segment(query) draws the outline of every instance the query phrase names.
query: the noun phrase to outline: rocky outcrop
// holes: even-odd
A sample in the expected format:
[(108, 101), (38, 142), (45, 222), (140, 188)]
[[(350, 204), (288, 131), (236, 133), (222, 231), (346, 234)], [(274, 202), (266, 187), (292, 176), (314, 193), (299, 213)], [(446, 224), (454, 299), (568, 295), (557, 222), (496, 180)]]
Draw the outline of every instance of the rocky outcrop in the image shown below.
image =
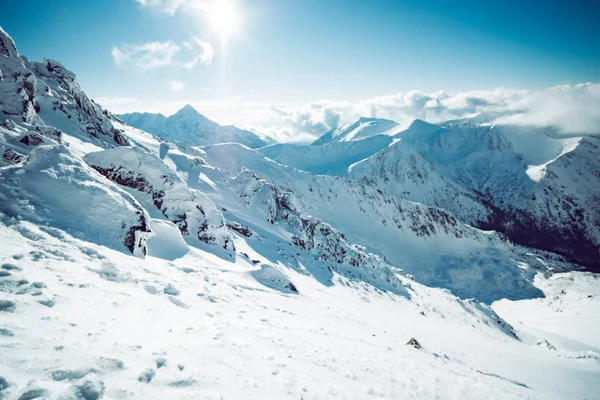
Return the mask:
[(227, 252), (232, 253), (235, 249), (231, 235), (227, 229), (222, 215), (211, 201), (201, 192), (188, 188), (183, 180), (166, 166), (161, 159), (138, 148), (127, 148), (120, 148), (87, 154), (84, 159), (91, 167), (110, 180), (124, 187), (134, 189), (133, 194), (139, 199), (142, 204), (157, 208), (162, 215), (172, 222), (178, 227), (184, 238), (189, 238), (206, 244), (219, 246)]
[(110, 145), (117, 145), (126, 146), (130, 144), (128, 140), (121, 131), (113, 127), (112, 121), (108, 113), (90, 99), (86, 95), (77, 83), (75, 74), (67, 69), (57, 61), (45, 58), (42, 62), (32, 62), (27, 64), (40, 80), (36, 93), (39, 106), (38, 112), (44, 120), (52, 121), (55, 126), (60, 126), (66, 132), (75, 136), (86, 135), (97, 141), (104, 142)]
[(397, 275), (404, 273), (399, 269), (393, 268), (376, 255), (367, 253), (364, 247), (349, 243), (344, 234), (322, 221), (302, 212), (300, 203), (293, 192), (268, 182), (247, 169), (243, 169), (237, 176), (231, 179), (231, 183), (238, 188), (238, 194), (245, 203), (256, 212), (261, 213), (262, 217), (270, 224), (285, 224), (287, 229), (291, 234), (290, 243), (300, 249), (308, 251), (315, 260), (349, 278), (356, 278), (369, 282), (377, 282), (377, 286), (390, 289), (402, 293), (406, 293), (404, 287)]

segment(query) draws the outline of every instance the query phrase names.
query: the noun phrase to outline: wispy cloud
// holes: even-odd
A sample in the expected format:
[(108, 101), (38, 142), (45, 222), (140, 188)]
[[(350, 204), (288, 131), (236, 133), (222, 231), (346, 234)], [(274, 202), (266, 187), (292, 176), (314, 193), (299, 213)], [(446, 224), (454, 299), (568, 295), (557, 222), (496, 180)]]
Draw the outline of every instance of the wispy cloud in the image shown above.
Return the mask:
[(148, 70), (156, 68), (172, 66), (188, 69), (192, 69), (199, 63), (203, 65), (211, 65), (214, 54), (214, 49), (210, 43), (194, 37), (191, 41), (185, 43), (181, 46), (170, 41), (162, 42), (152, 42), (132, 45), (126, 44), (113, 48), (111, 53), (114, 61), (117, 65), (129, 65), (141, 70)]
[(134, 1), (144, 7), (152, 8), (164, 13), (172, 15), (181, 9), (190, 9), (203, 10), (210, 6), (210, 4), (214, 3), (221, 0), (136, 0)]
[(113, 59), (117, 65), (121, 65), (130, 64), (140, 69), (145, 70), (171, 65), (173, 62), (173, 58), (180, 50), (179, 46), (169, 41), (165, 42), (153, 42), (136, 45), (125, 44), (120, 47), (113, 47), (112, 52)]
[(173, 91), (178, 91), (182, 90), (185, 86), (185, 83), (181, 81), (177, 80), (173, 80), (168, 82), (169, 89)]

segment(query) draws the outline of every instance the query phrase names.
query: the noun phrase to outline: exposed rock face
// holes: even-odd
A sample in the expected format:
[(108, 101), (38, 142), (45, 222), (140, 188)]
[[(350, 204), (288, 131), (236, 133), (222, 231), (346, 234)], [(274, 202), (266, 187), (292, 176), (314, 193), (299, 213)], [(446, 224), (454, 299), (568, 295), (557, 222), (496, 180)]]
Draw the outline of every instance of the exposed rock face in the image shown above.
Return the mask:
[(52, 122), (52, 125), (57, 126), (75, 136), (87, 135), (93, 139), (115, 145), (129, 145), (128, 139), (118, 130), (114, 128), (108, 114), (91, 100), (87, 96), (81, 89), (75, 78), (75, 74), (70, 71), (57, 61), (45, 58), (42, 63), (34, 62), (27, 64), (40, 80), (36, 93), (42, 119)]
[(43, 124), (36, 112), (38, 106), (35, 97), (37, 80), (33, 73), (27, 69), (23, 60), (19, 55), (13, 40), (5, 31), (0, 28), (0, 69), (1, 73), (0, 84), (0, 114), (16, 122), (22, 122), (30, 124)]
[(2, 155), (2, 159), (9, 164), (18, 164), (25, 159), (26, 156), (15, 151), (11, 149), (6, 149)]
[[(28, 129), (35, 129), (43, 135), (47, 135), (60, 143), (60, 130), (102, 147), (111, 147), (130, 144), (122, 132), (114, 128), (111, 119), (111, 115), (87, 97), (78, 84), (74, 74), (57, 61), (46, 59), (41, 62), (31, 62), (25, 57), (19, 54), (12, 38), (0, 27), (0, 120), (5, 118)], [(52, 125), (52, 129), (45, 125)]]
[(89, 154), (83, 158), (90, 166), (112, 181), (122, 186), (134, 189), (134, 193), (143, 204), (150, 204), (158, 209), (162, 215), (177, 225), (183, 236), (211, 245), (221, 246), (227, 253), (235, 250), (232, 237), (228, 231), (222, 215), (211, 201), (201, 192), (188, 188), (183, 180), (172, 171), (157, 157), (150, 154), (139, 148), (127, 148), (123, 147)]

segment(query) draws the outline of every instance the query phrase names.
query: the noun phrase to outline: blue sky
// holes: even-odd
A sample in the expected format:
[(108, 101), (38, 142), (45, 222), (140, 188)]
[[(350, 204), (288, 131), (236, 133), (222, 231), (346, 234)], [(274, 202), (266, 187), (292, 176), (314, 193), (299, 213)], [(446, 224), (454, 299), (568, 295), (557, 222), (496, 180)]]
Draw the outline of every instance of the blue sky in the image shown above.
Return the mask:
[[(506, 88), (541, 90), (556, 85), (600, 81), (600, 1), (566, 0), (429, 0), (184, 0), (185, 5), (172, 14), (164, 11), (176, 0), (119, 0), (85, 1), (1, 0), (0, 24), (14, 38), (21, 53), (36, 61), (45, 56), (56, 59), (75, 72), (82, 87), (94, 98), (136, 99), (138, 108), (163, 109), (167, 113), (174, 111), (169, 105), (185, 102), (207, 103), (218, 109), (217, 103), (232, 99), (298, 105), (321, 100), (355, 102), (376, 96), (416, 90), (431, 93), (442, 90), (449, 93)], [(159, 42), (176, 46), (179, 50), (175, 59), (153, 68), (142, 68), (136, 53), (118, 63), (113, 51)], [(210, 18), (215, 16), (192, 5), (215, 1), (234, 1), (239, 28), (228, 40), (225, 54), (221, 49), (219, 29)], [(212, 45), (214, 56), (195, 63), (192, 68), (181, 67), (207, 48), (195, 45), (188, 51), (184, 46), (195, 38)]]

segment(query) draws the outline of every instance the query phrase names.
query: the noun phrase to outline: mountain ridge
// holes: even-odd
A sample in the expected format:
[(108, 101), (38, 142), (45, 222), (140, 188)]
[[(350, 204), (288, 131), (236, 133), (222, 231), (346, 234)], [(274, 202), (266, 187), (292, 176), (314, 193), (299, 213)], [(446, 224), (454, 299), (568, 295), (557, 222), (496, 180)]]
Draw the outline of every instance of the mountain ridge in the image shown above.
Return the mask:
[(228, 142), (238, 142), (253, 148), (263, 147), (269, 144), (269, 140), (262, 139), (253, 132), (241, 129), (231, 125), (220, 125), (201, 114), (192, 106), (187, 104), (174, 114), (168, 117), (160, 113), (133, 113), (116, 115), (123, 121), (129, 125), (156, 135), (167, 141), (175, 141), (190, 145), (200, 146)]

